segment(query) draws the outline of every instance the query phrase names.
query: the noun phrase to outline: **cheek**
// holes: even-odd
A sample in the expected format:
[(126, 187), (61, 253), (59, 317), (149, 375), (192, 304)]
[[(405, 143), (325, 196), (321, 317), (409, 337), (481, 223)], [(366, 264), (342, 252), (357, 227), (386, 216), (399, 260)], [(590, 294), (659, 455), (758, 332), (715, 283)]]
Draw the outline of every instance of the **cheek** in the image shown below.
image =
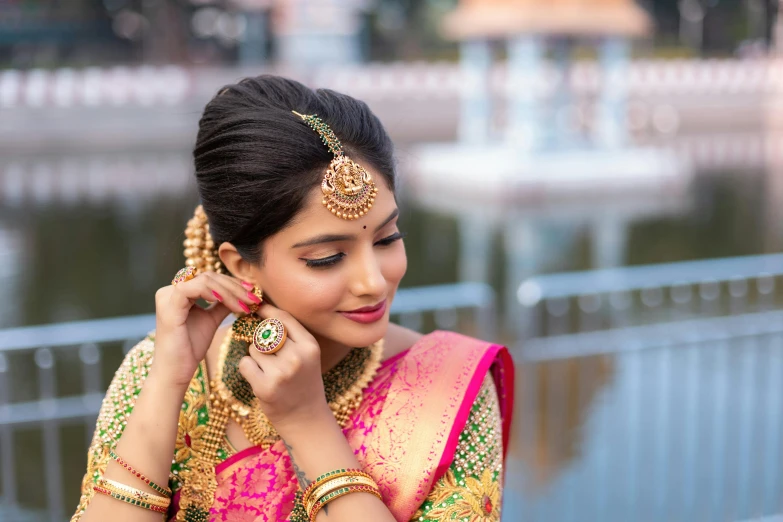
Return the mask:
[(327, 277), (327, 272), (310, 269), (292, 262), (280, 262), (276, 264), (268, 263), (267, 269), (276, 276), (269, 279), (266, 290), (276, 306), (290, 313), (299, 319), (310, 317), (323, 311), (331, 311), (338, 305), (341, 295), (342, 285), (340, 277)]
[(321, 312), (332, 312), (339, 304), (342, 296), (343, 286), (341, 278), (337, 277), (326, 277), (313, 271), (313, 273), (300, 273), (286, 288), (285, 295), (287, 311), (298, 317), (311, 317)]
[(407, 269), (407, 258), (404, 245), (401, 241), (398, 246), (389, 251), (387, 256), (382, 257), (382, 273), (387, 282), (392, 285), (397, 286), (405, 274)]

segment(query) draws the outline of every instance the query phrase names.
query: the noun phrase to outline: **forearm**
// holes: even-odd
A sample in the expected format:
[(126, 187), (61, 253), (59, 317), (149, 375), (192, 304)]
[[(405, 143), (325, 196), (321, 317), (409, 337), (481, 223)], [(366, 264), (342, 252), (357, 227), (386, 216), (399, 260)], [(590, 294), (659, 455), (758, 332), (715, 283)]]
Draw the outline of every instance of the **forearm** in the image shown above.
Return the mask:
[[(179, 415), (186, 388), (173, 387), (163, 379), (159, 378), (153, 365), (115, 450), (128, 464), (157, 484), (166, 487), (176, 438)], [(102, 494), (96, 494), (81, 517), (81, 522), (102, 522), (110, 519), (116, 522), (136, 522), (159, 521), (163, 518), (162, 514), (140, 508), (109, 497)], [(104, 477), (143, 491), (159, 495), (140, 479), (136, 477), (112, 460), (108, 464)]]
[[(327, 411), (325, 415), (299, 427), (288, 429), (281, 433), (292, 460), (292, 464), (300, 484), (303, 489), (322, 474), (338, 469), (361, 467), (346, 439), (331, 413)], [(370, 493), (353, 493), (339, 497), (328, 504), (317, 516), (316, 522), (352, 522), (356, 520), (371, 520), (381, 522), (394, 522), (394, 518), (383, 502)]]

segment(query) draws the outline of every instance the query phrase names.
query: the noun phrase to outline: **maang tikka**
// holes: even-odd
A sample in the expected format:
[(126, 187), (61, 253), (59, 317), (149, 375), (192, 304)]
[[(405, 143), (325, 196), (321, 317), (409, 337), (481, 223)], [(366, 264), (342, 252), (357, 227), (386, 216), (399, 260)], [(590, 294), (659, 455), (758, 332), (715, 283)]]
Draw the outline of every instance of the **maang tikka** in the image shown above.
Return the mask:
[(362, 217), (372, 208), (378, 190), (369, 172), (344, 154), (341, 143), (332, 130), (316, 115), (305, 115), (292, 111), (321, 136), (322, 141), (335, 156), (328, 167), (321, 185), (323, 196), (322, 204), (337, 217), (348, 220), (353, 220)]

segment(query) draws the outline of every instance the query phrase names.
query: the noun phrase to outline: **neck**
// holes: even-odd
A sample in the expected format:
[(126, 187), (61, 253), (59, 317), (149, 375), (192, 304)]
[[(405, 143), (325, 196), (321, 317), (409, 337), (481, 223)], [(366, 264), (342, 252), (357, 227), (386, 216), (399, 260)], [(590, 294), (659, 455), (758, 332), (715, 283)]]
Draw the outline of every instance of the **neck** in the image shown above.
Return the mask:
[(348, 355), (353, 347), (347, 346), (319, 336), (315, 336), (320, 348), (321, 368), (322, 375), (324, 374), (333, 368), (343, 359)]

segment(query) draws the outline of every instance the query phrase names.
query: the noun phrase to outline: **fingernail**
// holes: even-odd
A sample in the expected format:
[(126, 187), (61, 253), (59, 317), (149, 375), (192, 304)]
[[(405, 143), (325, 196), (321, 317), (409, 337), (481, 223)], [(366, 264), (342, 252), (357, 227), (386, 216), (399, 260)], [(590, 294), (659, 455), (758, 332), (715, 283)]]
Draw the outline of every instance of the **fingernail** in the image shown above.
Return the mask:
[(212, 289), (212, 293), (219, 302), (223, 302), (223, 299), (221, 295), (217, 292), (213, 290)]
[(248, 298), (252, 300), (254, 303), (259, 304), (261, 303), (261, 301), (256, 295), (249, 291), (247, 294)]
[(246, 289), (249, 290), (253, 290), (254, 286), (253, 284), (244, 281), (240, 281), (241, 285)]
[(240, 306), (245, 312), (246, 313), (251, 313), (250, 309), (249, 308), (245, 303), (240, 300), (238, 300), (238, 302)]

